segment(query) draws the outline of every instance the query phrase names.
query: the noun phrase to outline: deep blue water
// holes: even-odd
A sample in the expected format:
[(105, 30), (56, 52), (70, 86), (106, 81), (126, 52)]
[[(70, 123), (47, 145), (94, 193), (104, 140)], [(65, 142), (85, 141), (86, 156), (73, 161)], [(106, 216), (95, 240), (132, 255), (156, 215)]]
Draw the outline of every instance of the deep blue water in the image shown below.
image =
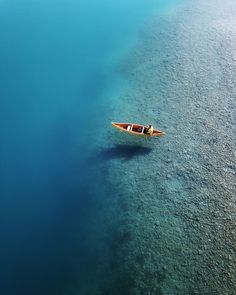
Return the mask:
[(6, 0), (0, 3), (0, 153), (1, 157), (0, 168), (0, 231), (1, 235), (0, 252), (0, 293), (4, 295), (19, 294), (65, 294), (70, 283), (76, 279), (79, 263), (83, 264), (82, 257), (86, 256), (86, 250), (81, 248), (75, 235), (87, 236), (84, 227), (89, 220), (90, 209), (96, 211), (96, 202), (92, 201), (88, 188), (91, 184), (88, 180), (92, 169), (83, 163), (89, 146), (99, 135), (89, 136), (89, 131), (92, 126), (101, 116), (104, 121), (103, 95), (117, 84), (119, 79), (114, 70), (117, 61), (126, 49), (134, 43), (140, 25), (152, 10), (164, 6), (169, 1), (137, 0), (122, 1), (94, 0), (48, 1)]

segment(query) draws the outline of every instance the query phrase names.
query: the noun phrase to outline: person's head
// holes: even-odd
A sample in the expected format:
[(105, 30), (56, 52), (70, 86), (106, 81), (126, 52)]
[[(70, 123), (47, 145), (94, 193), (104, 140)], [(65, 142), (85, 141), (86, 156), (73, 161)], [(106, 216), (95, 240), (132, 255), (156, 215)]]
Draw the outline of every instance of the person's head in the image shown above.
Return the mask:
[(152, 127), (152, 125), (149, 125), (149, 127)]

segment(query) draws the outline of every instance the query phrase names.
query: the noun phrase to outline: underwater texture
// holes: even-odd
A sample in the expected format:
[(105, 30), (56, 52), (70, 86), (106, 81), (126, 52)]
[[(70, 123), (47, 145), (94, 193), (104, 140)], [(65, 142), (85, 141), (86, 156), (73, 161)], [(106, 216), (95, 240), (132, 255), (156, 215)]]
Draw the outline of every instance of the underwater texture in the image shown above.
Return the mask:
[[(2, 37), (6, 42), (1, 43), (0, 74), (2, 85), (0, 91), (1, 114), (0, 123), (2, 142), (0, 148), (2, 159), (0, 164), (1, 188), (0, 227), (2, 239), (0, 257), (0, 290), (3, 295), (29, 294), (98, 295), (234, 295), (236, 287), (236, 131), (236, 6), (233, 0), (178, 1), (166, 8), (164, 1), (151, 1), (145, 18), (143, 14), (145, 5), (132, 2), (127, 6), (114, 6), (105, 1), (103, 6), (93, 6), (93, 14), (87, 2), (82, 1), (83, 6), (58, 6), (55, 11), (53, 0), (45, 12), (36, 0), (29, 10), (28, 3), (11, 11), (12, 19), (26, 18), (21, 27), (8, 19), (0, 18), (1, 29), (6, 23), (8, 28), (0, 31)], [(151, 124), (167, 133), (163, 137), (147, 140), (121, 133), (111, 127), (111, 121)], [(75, 34), (77, 26), (86, 28), (83, 34)], [(1, 14), (8, 12), (7, 2), (3, 2)], [(36, 19), (30, 15), (32, 11), (40, 12)], [(132, 22), (126, 14), (126, 8), (132, 15)], [(99, 25), (94, 29), (94, 19)]]
[(111, 120), (132, 122), (149, 123), (166, 132), (165, 137), (147, 141), (130, 137), (113, 131), (108, 132), (112, 147), (104, 147), (110, 185), (114, 189), (110, 192), (111, 220), (116, 215), (117, 229), (110, 232), (113, 237), (110, 243), (111, 258), (109, 272), (110, 276), (102, 294), (182, 294), (235, 294), (236, 284), (236, 231), (235, 227), (236, 191), (236, 148), (236, 80), (236, 10), (235, 1), (222, 1), (190, 1), (175, 7), (153, 18), (140, 33), (139, 43), (132, 53), (124, 61), (120, 70), (129, 82), (128, 90), (120, 95), (118, 103), (111, 106)]

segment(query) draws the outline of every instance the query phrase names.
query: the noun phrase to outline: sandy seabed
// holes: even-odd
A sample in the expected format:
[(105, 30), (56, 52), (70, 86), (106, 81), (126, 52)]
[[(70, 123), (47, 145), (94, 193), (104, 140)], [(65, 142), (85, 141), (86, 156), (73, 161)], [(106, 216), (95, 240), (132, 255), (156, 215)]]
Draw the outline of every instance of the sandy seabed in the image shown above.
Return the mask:
[(106, 183), (106, 196), (101, 213), (101, 230), (106, 238), (106, 247), (101, 246), (100, 251), (106, 253), (107, 260), (100, 260), (97, 275), (86, 294), (118, 294), (204, 295), (220, 294), (234, 295), (236, 290), (236, 128), (236, 5), (234, 0), (216, 1), (190, 1), (175, 7), (160, 15), (154, 16), (141, 32), (138, 44), (120, 66), (120, 71), (130, 85), (109, 107), (110, 120), (136, 122), (146, 124), (151, 123), (160, 129), (166, 131), (166, 137), (148, 141), (127, 136), (114, 130), (110, 130), (104, 135), (100, 156), (105, 160), (98, 163), (99, 175)]

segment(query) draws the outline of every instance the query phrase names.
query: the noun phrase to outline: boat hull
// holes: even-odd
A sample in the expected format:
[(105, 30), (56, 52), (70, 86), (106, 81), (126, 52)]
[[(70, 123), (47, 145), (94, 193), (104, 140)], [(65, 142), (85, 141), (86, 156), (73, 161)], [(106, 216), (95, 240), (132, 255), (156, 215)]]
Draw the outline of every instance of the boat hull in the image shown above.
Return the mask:
[(135, 135), (143, 137), (154, 137), (161, 136), (165, 134), (166, 133), (162, 131), (157, 129), (154, 129), (152, 134), (146, 134), (147, 126), (133, 123), (124, 123), (112, 122), (112, 126), (118, 129), (123, 132), (129, 133), (131, 135)]

